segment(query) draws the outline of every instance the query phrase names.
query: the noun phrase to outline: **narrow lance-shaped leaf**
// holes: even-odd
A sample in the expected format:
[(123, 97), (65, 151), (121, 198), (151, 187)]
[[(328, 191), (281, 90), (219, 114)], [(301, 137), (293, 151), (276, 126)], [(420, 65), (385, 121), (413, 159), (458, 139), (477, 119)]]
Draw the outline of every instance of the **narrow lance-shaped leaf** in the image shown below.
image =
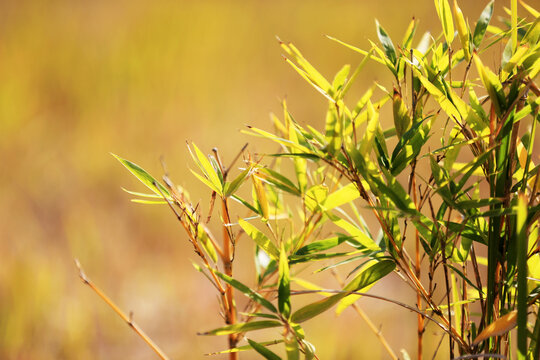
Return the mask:
[(435, 0), (435, 4), (437, 12), (443, 28), (443, 32), (447, 43), (450, 45), (454, 38), (454, 28), (451, 10), (448, 0)]
[(372, 147), (374, 137), (378, 127), (379, 127), (379, 112), (374, 108), (372, 103), (368, 100), (368, 123), (365, 131), (364, 136), (361, 142), (359, 151), (366, 156), (370, 154)]
[(285, 248), (284, 244), (282, 241), (281, 246), (279, 261), (278, 300), (278, 305), (280, 313), (287, 319), (290, 315), (291, 310), (290, 295), (290, 286), (289, 267), (287, 254)]
[(403, 100), (401, 95), (398, 90), (394, 87), (393, 100), (393, 109), (394, 123), (397, 134), (399, 140), (406, 131), (410, 128), (412, 121), (410, 116), (409, 116), (407, 108)]
[(413, 18), (408, 27), (406, 31), (402, 41), (403, 47), (405, 49), (410, 49), (412, 45), (412, 43), (416, 30), (418, 22)]
[(478, 56), (474, 56), (474, 60), (476, 64), (478, 72), (480, 75), (481, 80), (489, 95), (491, 100), (493, 103), (497, 112), (497, 114), (501, 115), (506, 107), (506, 100), (502, 85), (497, 75), (484, 65)]
[(201, 333), (198, 335), (217, 335), (215, 336), (240, 333), (244, 333), (250, 331), (269, 328), (278, 327), (282, 326), (282, 323), (277, 321), (264, 320), (262, 321), (255, 321), (243, 323), (239, 323), (222, 327), (216, 329)]
[(255, 190), (256, 198), (264, 220), (269, 219), (269, 207), (265, 189), (263, 184), (256, 174), (252, 174), (251, 178), (252, 178), (253, 185)]
[(214, 269), (209, 269), (212, 271), (219, 277), (232, 286), (243, 293), (248, 297), (266, 308), (272, 312), (277, 313), (277, 310), (274, 305), (267, 300), (263, 296), (249, 288), (249, 287), (227, 275), (220, 272)]
[[(295, 157), (294, 160), (295, 171), (297, 176), (298, 186), (302, 194), (304, 192), (307, 186), (307, 159), (299, 157)], [(285, 100), (283, 102), (284, 116), (286, 124), (288, 125), (289, 140), (295, 144), (299, 144), (298, 137), (296, 129), (295, 124), (288, 111)], [(293, 148), (290, 148), (291, 153), (292, 152)]]
[(397, 57), (395, 48), (389, 36), (382, 26), (381, 26), (377, 20), (376, 19), (377, 34), (380, 41), (382, 45), (387, 58), (388, 58), (393, 65), (395, 65), (397, 61)]
[(475, 339), (472, 344), (473, 346), (477, 345), (490, 337), (503, 335), (508, 332), (516, 326), (517, 322), (517, 311), (511, 311), (511, 312), (503, 316), (497, 320), (486, 327)]
[(234, 180), (225, 184), (224, 189), (224, 193), (225, 197), (228, 197), (235, 193), (243, 182), (245, 181), (250, 174), (251, 170), (251, 168), (247, 168), (241, 172)]
[(198, 166), (203, 173), (205, 178), (218, 190), (216, 191), (221, 197), (223, 185), (222, 181), (210, 161), (201, 151), (195, 144), (192, 144), (193, 149), (188, 145), (188, 149), (194, 161)]
[(473, 37), (473, 43), (476, 48), (480, 46), (493, 14), (494, 2), (493, 0), (484, 8), (476, 24)]
[(462, 46), (464, 53), (465, 58), (468, 62), (471, 58), (470, 47), (470, 36), (469, 32), (468, 27), (463, 14), (457, 3), (457, 0), (454, 0), (453, 8), (454, 16), (456, 20), (456, 24), (458, 33)]
[(169, 191), (147, 172), (142, 168), (134, 163), (111, 153), (115, 158), (119, 161), (136, 177), (145, 185), (157, 195), (162, 198), (164, 194), (167, 198), (172, 199)]
[(254, 350), (268, 360), (281, 360), (281, 358), (276, 354), (267, 348), (265, 346), (250, 339), (248, 339), (248, 342)]
[(253, 225), (242, 219), (240, 219), (239, 224), (249, 237), (253, 239), (257, 245), (258, 245), (271, 257), (275, 260), (279, 261), (280, 252), (274, 243), (264, 234), (260, 231)]
[(329, 297), (303, 307), (292, 314), (292, 321), (299, 323), (310, 319), (328, 310), (351, 292), (358, 291), (381, 279), (385, 276), (392, 272), (395, 267), (395, 262), (388, 260), (384, 260), (368, 268), (364, 271), (360, 273), (348, 284), (344, 287), (343, 292)]

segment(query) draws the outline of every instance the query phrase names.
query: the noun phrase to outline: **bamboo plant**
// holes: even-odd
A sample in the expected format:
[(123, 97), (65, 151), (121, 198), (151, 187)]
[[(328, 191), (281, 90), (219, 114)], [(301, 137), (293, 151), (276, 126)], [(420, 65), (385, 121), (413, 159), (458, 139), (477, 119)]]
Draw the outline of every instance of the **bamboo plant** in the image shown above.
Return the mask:
[[(254, 155), (244, 146), (237, 157), (226, 167), (216, 149), (208, 156), (193, 143), (188, 146), (195, 165), (192, 173), (209, 189), (210, 209), (219, 212), (220, 235), (213, 235), (206, 217), (182, 189), (165, 176), (161, 183), (137, 165), (116, 155), (117, 159), (152, 192), (134, 193), (138, 202), (167, 205), (178, 219), (200, 261), (194, 265), (217, 290), (224, 324), (201, 335), (227, 335), (227, 349), (221, 352), (236, 360), (241, 351), (254, 351), (267, 359), (319, 359), (302, 326), (306, 322), (333, 308), (338, 314), (352, 306), (378, 336), (391, 359), (399, 357), (356, 302), (362, 297), (370, 297), (417, 314), (417, 359), (429, 356), (423, 346), (426, 326), (431, 322), (442, 330), (450, 358), (540, 358), (540, 272), (538, 151), (534, 148), (540, 98), (536, 82), (540, 67), (540, 13), (525, 3), (513, 0), (500, 27), (492, 25), (493, 1), (488, 4), (472, 27), (455, 1), (435, 0), (435, 9), (443, 28), (439, 35), (416, 35), (418, 20), (412, 20), (399, 44), (376, 22), (377, 39), (366, 51), (334, 38), (328, 38), (356, 52), (361, 57), (355, 69), (346, 64), (331, 81), (316, 70), (293, 44), (280, 42), (287, 63), (329, 102), (324, 130), (296, 121), (283, 101), (283, 116), (272, 116), (273, 131), (249, 127), (244, 132), (280, 147), (274, 154)], [(360, 100), (351, 102), (347, 95), (359, 73), (370, 60), (392, 73), (392, 84), (369, 84)], [(416, 293), (416, 303), (412, 304), (368, 292), (372, 286), (394, 273)], [(256, 272), (246, 285), (235, 278), (234, 263), (237, 242), (243, 236), (252, 244)], [(301, 271), (308, 263), (323, 271), (333, 271), (341, 286), (333, 291), (303, 281)], [(282, 336), (258, 343), (250, 338), (251, 331), (280, 327)], [(316, 293), (321, 299), (304, 306), (296, 306), (296, 297)], [(242, 295), (248, 298), (247, 307), (237, 310), (235, 298)], [(344, 283), (337, 271), (355, 265)], [(366, 224), (367, 213), (376, 220), (376, 226)], [(392, 119), (385, 119), (384, 107), (391, 108)]]

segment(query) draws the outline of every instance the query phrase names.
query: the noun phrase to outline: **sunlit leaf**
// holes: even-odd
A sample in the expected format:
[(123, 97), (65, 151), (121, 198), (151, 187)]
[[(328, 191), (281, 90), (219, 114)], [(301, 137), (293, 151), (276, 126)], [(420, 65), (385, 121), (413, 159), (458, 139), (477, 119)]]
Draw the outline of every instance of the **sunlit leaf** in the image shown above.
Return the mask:
[(257, 245), (261, 247), (265, 252), (275, 260), (279, 262), (280, 252), (274, 243), (264, 234), (260, 231), (253, 225), (246, 221), (240, 218), (239, 224), (249, 237), (253, 239)]
[(303, 307), (292, 314), (292, 321), (299, 323), (310, 319), (326, 311), (332, 307), (342, 299), (347, 296), (349, 292), (359, 291), (377, 281), (392, 272), (395, 267), (394, 261), (385, 260), (377, 263), (371, 266), (360, 273), (350, 282), (343, 288), (344, 293), (339, 293)]
[(475, 339), (472, 344), (473, 346), (478, 344), (490, 337), (503, 335), (508, 332), (512, 329), (517, 325), (517, 311), (511, 311), (511, 312), (503, 316), (497, 320), (486, 327)]
[(172, 199), (169, 191), (154, 178), (148, 173), (143, 169), (134, 163), (120, 157), (114, 154), (111, 154), (119, 161), (136, 177), (145, 185), (157, 195), (161, 197), (165, 196), (170, 199)]
[(279, 272), (278, 285), (278, 305), (280, 313), (287, 319), (290, 315), (291, 310), (290, 293), (290, 288), (289, 267), (287, 254), (283, 243), (282, 241), (281, 246), (279, 261)]
[(278, 327), (282, 326), (282, 323), (277, 321), (264, 320), (262, 321), (255, 321), (243, 323), (239, 323), (222, 327), (216, 329), (201, 333), (198, 335), (217, 335), (215, 336), (232, 334), (249, 332), (250, 331), (269, 328)]
[(281, 358), (273, 352), (263, 345), (254, 341), (250, 339), (247, 339), (251, 347), (258, 353), (268, 360), (281, 360)]
[(235, 288), (240, 291), (249, 298), (263, 306), (272, 312), (277, 313), (277, 310), (273, 304), (271, 303), (261, 295), (240, 282), (240, 281), (234, 279), (229, 276), (218, 271), (214, 269), (211, 269), (216, 275)]
[(478, 48), (483, 40), (485, 33), (488, 27), (490, 21), (493, 14), (494, 1), (492, 0), (484, 9), (481, 14), (476, 24), (473, 36), (473, 43), (476, 48)]

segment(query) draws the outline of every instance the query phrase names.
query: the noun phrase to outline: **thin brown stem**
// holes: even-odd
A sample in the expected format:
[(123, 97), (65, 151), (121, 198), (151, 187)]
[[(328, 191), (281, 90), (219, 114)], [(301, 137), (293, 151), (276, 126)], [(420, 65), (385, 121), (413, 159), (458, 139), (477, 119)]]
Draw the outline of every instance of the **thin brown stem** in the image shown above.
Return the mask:
[(99, 288), (87, 277), (81, 266), (79, 261), (75, 258), (75, 263), (79, 271), (79, 276), (84, 284), (88, 285), (104, 302), (111, 307), (114, 312), (127, 323), (129, 327), (133, 329), (137, 335), (139, 335), (152, 350), (158, 355), (160, 359), (165, 360), (169, 360), (168, 356), (160, 349), (132, 319), (132, 314), (127, 315)]

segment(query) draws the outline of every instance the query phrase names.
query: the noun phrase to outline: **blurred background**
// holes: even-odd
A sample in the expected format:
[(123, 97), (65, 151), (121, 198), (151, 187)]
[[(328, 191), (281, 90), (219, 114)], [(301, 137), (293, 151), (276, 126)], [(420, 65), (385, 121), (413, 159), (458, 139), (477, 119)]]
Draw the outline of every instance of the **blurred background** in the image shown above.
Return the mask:
[[(346, 63), (357, 65), (362, 57), (322, 36), (328, 34), (365, 49), (375, 39), (375, 17), (380, 21), (397, 45), (413, 15), (420, 20), (417, 41), (425, 30), (441, 31), (432, 0), (349, 1), (345, 0), (284, 1), (221, 1), (123, 0), (111, 1), (23, 0), (0, 2), (0, 236), (0, 359), (152, 359), (154, 354), (79, 278), (73, 259), (78, 258), (91, 279), (127, 312), (133, 311), (135, 320), (172, 359), (203, 359), (205, 353), (226, 349), (226, 338), (197, 337), (196, 332), (222, 326), (214, 290), (190, 264), (196, 258), (176, 220), (166, 207), (133, 204), (121, 187), (139, 191), (145, 190), (109, 153), (127, 157), (158, 177), (161, 173), (160, 156), (165, 157), (172, 180), (189, 189), (193, 200), (206, 204), (209, 194), (188, 171), (190, 165), (185, 141), (194, 141), (205, 153), (217, 146), (227, 163), (247, 141), (254, 152), (266, 146), (239, 132), (247, 124), (270, 129), (269, 112), (281, 113), (280, 100), (285, 98), (298, 123), (322, 126), (327, 102), (284, 62), (275, 36), (294, 43), (328, 79)], [(320, 359), (387, 358), (378, 340), (353, 310), (337, 318), (332, 311), (305, 326), (308, 338), (315, 345)], [(403, 347), (414, 357), (416, 346), (416, 315), (388, 305), (363, 299), (358, 304), (368, 312), (397, 353)], [(388, 88), (393, 85), (384, 68), (370, 63), (347, 98), (351, 104), (375, 79)], [(383, 282), (371, 291), (414, 304), (414, 295), (395, 278)], [(462, 1), (460, 6), (473, 25), (486, 2)], [(250, 259), (236, 271), (250, 273), (252, 266)], [(431, 354), (437, 343), (427, 343), (426, 354)], [(243, 253), (249, 254), (252, 245), (245, 241)], [(243, 358), (255, 358), (254, 354), (244, 353)], [(431, 324), (427, 332), (438, 331)]]

